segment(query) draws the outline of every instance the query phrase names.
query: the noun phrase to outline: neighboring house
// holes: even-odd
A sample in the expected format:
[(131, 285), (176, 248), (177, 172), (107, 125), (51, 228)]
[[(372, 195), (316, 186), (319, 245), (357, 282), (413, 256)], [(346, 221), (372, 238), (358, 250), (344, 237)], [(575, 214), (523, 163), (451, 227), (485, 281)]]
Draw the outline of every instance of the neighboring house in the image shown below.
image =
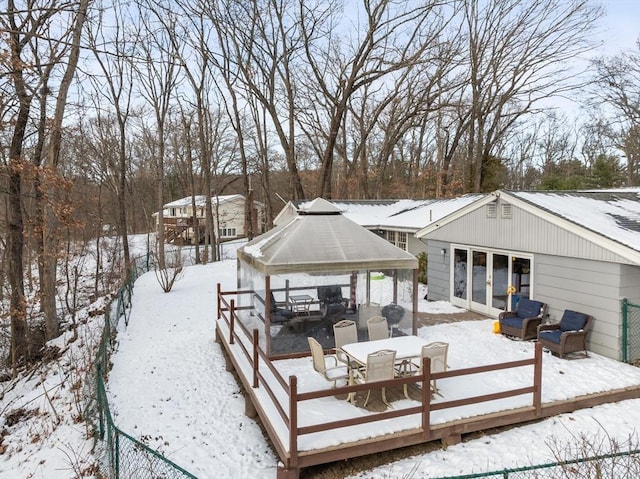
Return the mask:
[[(398, 200), (330, 200), (331, 204), (337, 207), (345, 217), (374, 232), (398, 247), (414, 255), (426, 251), (426, 244), (414, 236), (417, 232), (433, 222), (438, 220), (483, 197), (485, 195), (471, 194), (456, 198), (419, 200), (402, 199)], [(300, 207), (308, 202), (289, 202), (275, 218), (274, 225), (279, 225), (293, 216), (297, 215)]]
[[(640, 301), (640, 188), (615, 190), (527, 192), (499, 191), (482, 197), (423, 228), (415, 235), (428, 243), (428, 269), (429, 299), (450, 301), (456, 305), (493, 316), (510, 306), (507, 291), (513, 286), (517, 295), (525, 295), (547, 303), (551, 321), (558, 322), (565, 308), (590, 314), (595, 318), (589, 340), (589, 349), (599, 354), (620, 360), (624, 335), (621, 300), (626, 298), (637, 305)], [(633, 330), (634, 339), (627, 342), (628, 360), (640, 359), (640, 331)]]
[[(204, 242), (206, 221), (206, 198), (204, 195), (195, 196), (195, 210), (194, 212), (192, 197), (186, 197), (163, 205), (163, 215), (165, 238), (166, 243), (187, 244), (195, 244)], [(214, 221), (214, 226), (219, 241), (225, 241), (245, 237), (247, 231), (244, 212), (245, 204), (245, 198), (242, 194), (215, 196), (211, 198)], [(256, 222), (254, 229), (255, 234), (261, 234), (264, 230), (264, 209), (262, 203), (254, 202), (254, 207)], [(158, 213), (154, 213), (157, 228), (158, 222)]]

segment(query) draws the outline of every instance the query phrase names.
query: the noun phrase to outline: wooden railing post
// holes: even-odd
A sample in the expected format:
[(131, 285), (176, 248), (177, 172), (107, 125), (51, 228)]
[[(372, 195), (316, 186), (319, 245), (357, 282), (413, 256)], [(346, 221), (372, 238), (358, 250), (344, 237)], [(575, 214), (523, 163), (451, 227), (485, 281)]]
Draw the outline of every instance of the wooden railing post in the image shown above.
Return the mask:
[(541, 415), (542, 411), (541, 407), (542, 403), (542, 356), (543, 358), (542, 349), (542, 344), (539, 342), (535, 342), (535, 353), (534, 376), (534, 396), (533, 400), (536, 413), (538, 417)]
[(429, 357), (423, 357), (422, 360), (422, 427), (424, 439), (428, 441), (431, 435), (430, 426), (430, 409), (431, 395), (430, 372), (430, 363), (431, 361)]
[(252, 388), (259, 388), (258, 372), (259, 368), (259, 355), (258, 350), (259, 344), (259, 336), (258, 329), (253, 329), (253, 383)]
[(217, 283), (217, 319), (219, 320), (221, 317), (221, 283)]
[(297, 380), (297, 376), (290, 376), (289, 379), (290, 390), (289, 403), (289, 441), (290, 463), (288, 466), (289, 469), (297, 469), (297, 426), (298, 422), (297, 418), (298, 408), (298, 401)]
[(234, 335), (235, 311), (235, 301), (233, 298), (230, 302), (230, 334), (229, 343), (231, 344), (235, 344)]

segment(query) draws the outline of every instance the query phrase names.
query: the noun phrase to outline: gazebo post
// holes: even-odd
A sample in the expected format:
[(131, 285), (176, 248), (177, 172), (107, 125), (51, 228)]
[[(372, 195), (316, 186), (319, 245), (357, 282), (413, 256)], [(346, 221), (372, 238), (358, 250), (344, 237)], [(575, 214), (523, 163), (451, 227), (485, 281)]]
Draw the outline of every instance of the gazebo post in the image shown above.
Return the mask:
[(419, 269), (413, 269), (413, 288), (412, 294), (413, 292), (412, 305), (412, 313), (413, 317), (412, 322), (412, 334), (417, 336), (417, 327), (418, 305), (418, 287)]
[(270, 332), (271, 328), (271, 313), (273, 305), (271, 305), (271, 300), (272, 296), (271, 294), (270, 275), (265, 275), (265, 339), (265, 343), (266, 353), (269, 358), (271, 355), (271, 336)]

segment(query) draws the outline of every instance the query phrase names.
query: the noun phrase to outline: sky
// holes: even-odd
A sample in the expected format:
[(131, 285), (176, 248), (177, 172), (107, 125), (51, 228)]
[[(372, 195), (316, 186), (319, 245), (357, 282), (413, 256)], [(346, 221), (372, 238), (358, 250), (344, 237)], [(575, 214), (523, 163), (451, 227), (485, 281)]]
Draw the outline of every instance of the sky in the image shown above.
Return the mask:
[[(232, 375), (226, 371), (221, 349), (214, 339), (217, 282), (226, 290), (234, 289), (236, 282), (236, 264), (232, 250), (223, 262), (188, 267), (171, 292), (163, 293), (153, 272), (144, 274), (136, 281), (128, 326), (119, 323), (117, 350), (112, 357), (113, 367), (109, 375), (108, 394), (114, 420), (120, 429), (151, 446), (198, 478), (275, 478), (277, 458), (255, 421), (244, 415), (244, 398)], [(73, 420), (76, 402), (72, 387), (57, 387), (70, 373), (60, 374), (66, 364), (80, 353), (74, 348), (100, 331), (101, 322), (87, 317), (86, 329), (74, 343), (64, 336), (57, 343), (65, 349), (59, 364), (6, 390), (0, 401), (5, 451), (0, 456), (0, 479), (64, 479), (76, 477), (74, 470), (91, 463), (91, 442), (85, 438), (83, 425)], [(624, 448), (630, 442), (638, 448), (640, 423), (640, 400), (631, 400), (579, 411), (388, 464), (349, 477), (356, 478), (384, 478), (431, 477), (464, 474), (552, 462), (554, 444), (580, 444), (584, 437), (604, 448), (614, 439)], [(566, 399), (581, 394), (640, 384), (640, 369), (592, 354), (587, 359), (563, 360), (544, 354), (543, 401)], [(532, 343), (513, 341), (492, 332), (492, 319), (427, 326), (419, 330), (418, 336), (449, 342), (449, 366), (454, 368), (532, 357)], [(331, 398), (313, 401), (300, 415), (302, 421), (313, 422), (315, 418), (369, 413), (349, 403)], [(301, 390), (325, 388), (330, 385), (312, 369), (310, 357), (278, 362), (278, 367), (284, 375), (297, 374)], [(484, 377), (472, 385), (443, 379), (438, 385), (444, 397), (451, 399), (468, 388), (507, 387), (522, 383), (522, 377)], [(301, 441), (301, 447), (318, 447), (341, 438), (350, 439), (371, 435), (367, 427), (357, 427), (339, 434), (318, 434)], [(446, 302), (420, 301), (420, 311), (449, 314), (460, 310)], [(41, 420), (23, 420), (8, 426), (8, 412), (22, 408), (36, 411)], [(437, 422), (502, 406), (494, 404), (487, 409), (479, 408), (431, 417)], [(395, 409), (417, 403), (404, 399), (391, 403)], [(386, 428), (404, 427), (401, 421), (395, 421)], [(528, 398), (515, 398), (511, 407)]]

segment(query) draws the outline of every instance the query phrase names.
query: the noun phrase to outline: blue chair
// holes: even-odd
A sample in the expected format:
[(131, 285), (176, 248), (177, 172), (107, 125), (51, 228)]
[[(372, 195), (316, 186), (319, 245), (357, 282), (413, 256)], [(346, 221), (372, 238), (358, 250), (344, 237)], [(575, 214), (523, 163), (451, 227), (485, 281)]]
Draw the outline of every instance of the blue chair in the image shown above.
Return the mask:
[(516, 306), (516, 311), (506, 311), (499, 314), (500, 331), (503, 335), (515, 337), (525, 340), (534, 339), (537, 337), (538, 327), (541, 323), (544, 316), (546, 314), (547, 304), (542, 302), (521, 297)]
[(544, 347), (556, 354), (561, 358), (568, 353), (584, 351), (584, 357), (588, 356), (586, 348), (586, 337), (591, 327), (593, 317), (583, 313), (569, 310), (565, 310), (559, 323), (542, 325), (538, 326), (538, 340)]

